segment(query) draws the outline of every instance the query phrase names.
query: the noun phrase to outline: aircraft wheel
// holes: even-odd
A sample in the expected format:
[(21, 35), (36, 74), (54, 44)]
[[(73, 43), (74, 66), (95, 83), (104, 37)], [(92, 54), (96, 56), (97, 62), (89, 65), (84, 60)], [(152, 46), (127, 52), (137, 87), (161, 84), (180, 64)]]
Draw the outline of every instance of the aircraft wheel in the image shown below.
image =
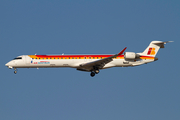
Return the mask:
[(95, 70), (95, 72), (97, 75), (100, 71), (99, 70)]
[(18, 71), (14, 71), (14, 74), (18, 73), (16, 72)]
[(93, 77), (95, 76), (95, 73), (93, 72), (92, 71), (90, 75), (92, 76), (90, 77)]

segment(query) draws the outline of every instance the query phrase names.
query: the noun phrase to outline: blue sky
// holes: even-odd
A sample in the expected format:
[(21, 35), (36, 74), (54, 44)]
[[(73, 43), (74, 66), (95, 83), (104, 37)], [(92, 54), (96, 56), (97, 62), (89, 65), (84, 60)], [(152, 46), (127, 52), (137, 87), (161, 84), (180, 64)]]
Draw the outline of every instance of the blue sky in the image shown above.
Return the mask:
[[(0, 0), (0, 47), (1, 60), (0, 69), (1, 73), (0, 86), (0, 119), (5, 120), (47, 120), (51, 119), (72, 120), (108, 120), (112, 119), (135, 120), (157, 120), (161, 119), (166, 120), (180, 120), (180, 95), (179, 97), (180, 89), (179, 59), (180, 17), (180, 2), (177, 0), (168, 1), (168, 0), (135, 1), (131, 0), (127, 1), (123, 0), (99, 1), (95, 0), (89, 1), (80, 0), (72, 1), (41, 0), (37, 1), (12, 1)], [(128, 52), (142, 52), (149, 44), (152, 40), (175, 41), (174, 43), (168, 43), (165, 48), (160, 50), (157, 55), (159, 60), (149, 64), (136, 67), (120, 68), (114, 68), (101, 70), (99, 74), (92, 78), (87, 72), (81, 72), (71, 68), (27, 69), (19, 69), (16, 75), (9, 69), (3, 65), (18, 55), (37, 54), (116, 54), (126, 47)]]

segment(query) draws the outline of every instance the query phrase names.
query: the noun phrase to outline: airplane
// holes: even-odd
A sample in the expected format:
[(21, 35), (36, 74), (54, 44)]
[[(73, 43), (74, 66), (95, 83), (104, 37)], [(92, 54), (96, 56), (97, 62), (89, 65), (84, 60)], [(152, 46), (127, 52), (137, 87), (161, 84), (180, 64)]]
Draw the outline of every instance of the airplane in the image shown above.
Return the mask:
[(107, 54), (109, 55), (102, 54), (97, 55), (93, 54), (89, 55), (63, 55), (65, 54), (59, 55), (22, 55), (15, 58), (6, 64), (4, 65), (6, 66), (10, 69), (14, 68), (14, 72), (16, 75), (17, 71), (17, 68), (51, 68), (66, 67), (75, 68), (80, 71), (83, 71), (90, 72), (90, 76), (93, 77), (100, 72), (101, 69), (105, 69), (115, 67), (121, 67), (138, 66), (140, 65), (149, 63), (157, 60), (159, 59), (155, 57), (157, 53), (160, 48), (164, 48), (164, 44), (174, 41), (165, 41), (167, 42), (159, 41), (152, 41), (149, 45), (142, 53), (128, 52), (123, 52), (125, 51), (127, 47), (125, 47), (122, 51), (117, 54)]

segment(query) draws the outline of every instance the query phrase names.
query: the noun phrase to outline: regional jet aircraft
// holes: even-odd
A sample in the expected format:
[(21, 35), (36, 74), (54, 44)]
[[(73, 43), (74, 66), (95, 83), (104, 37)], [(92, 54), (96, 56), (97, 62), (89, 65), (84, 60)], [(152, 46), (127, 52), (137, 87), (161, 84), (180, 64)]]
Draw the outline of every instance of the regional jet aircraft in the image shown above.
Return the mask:
[(163, 42), (161, 41), (152, 41), (146, 49), (141, 53), (127, 52), (123, 53), (126, 49), (126, 47), (120, 52), (118, 54), (104, 55), (93, 55), (95, 54), (89, 55), (63, 55), (65, 54), (59, 55), (22, 55), (15, 58), (6, 64), (4, 65), (11, 69), (14, 68), (14, 72), (16, 75), (17, 71), (17, 68), (46, 68), (65, 67), (76, 68), (77, 70), (89, 72), (92, 77), (99, 73), (100, 70), (103, 69), (114, 67), (123, 67), (136, 66), (149, 63), (157, 60), (159, 59), (155, 57), (159, 49), (160, 48), (164, 48), (164, 44), (165, 44), (172, 41)]

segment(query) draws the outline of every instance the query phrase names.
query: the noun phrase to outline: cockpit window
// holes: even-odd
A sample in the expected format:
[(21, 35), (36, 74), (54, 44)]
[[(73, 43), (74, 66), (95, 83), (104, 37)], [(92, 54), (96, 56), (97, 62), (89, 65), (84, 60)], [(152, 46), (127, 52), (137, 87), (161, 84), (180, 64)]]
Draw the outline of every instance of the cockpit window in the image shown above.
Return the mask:
[(15, 60), (22, 59), (22, 57), (17, 57), (12, 60)]

